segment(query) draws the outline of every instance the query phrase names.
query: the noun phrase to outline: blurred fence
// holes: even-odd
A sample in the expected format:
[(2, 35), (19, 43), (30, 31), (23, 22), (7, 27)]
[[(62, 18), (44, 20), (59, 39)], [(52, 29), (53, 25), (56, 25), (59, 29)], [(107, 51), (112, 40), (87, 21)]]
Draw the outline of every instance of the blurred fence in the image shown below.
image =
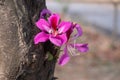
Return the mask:
[[(118, 17), (118, 13), (120, 12), (118, 10), (120, 9), (118, 8), (120, 3), (120, 0), (80, 0), (80, 3), (89, 3), (89, 4), (92, 3), (93, 4), (94, 3), (94, 4), (105, 4), (106, 3), (106, 4), (110, 4), (113, 5), (114, 8), (113, 20), (114, 22), (113, 23), (112, 37), (113, 37), (113, 40), (116, 39), (117, 36), (117, 33), (118, 33), (118, 28), (120, 27), (117, 25), (119, 21), (118, 20), (119, 17)], [(76, 0), (77, 1), (77, 0)], [(79, 1), (79, 0), (78, 1)]]

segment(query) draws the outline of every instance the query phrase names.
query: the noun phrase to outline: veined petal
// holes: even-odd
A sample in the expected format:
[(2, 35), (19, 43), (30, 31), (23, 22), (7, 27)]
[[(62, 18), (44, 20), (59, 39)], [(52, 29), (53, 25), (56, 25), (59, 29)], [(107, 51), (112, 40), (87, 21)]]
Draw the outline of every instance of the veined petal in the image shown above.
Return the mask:
[(50, 19), (48, 19), (51, 26), (54, 30), (56, 30), (59, 23), (60, 17), (58, 14), (53, 14), (48, 18)]
[(64, 33), (70, 29), (72, 24), (71, 22), (67, 22), (63, 21), (59, 24), (58, 28), (58, 32), (59, 34)]
[(67, 38), (66, 34), (64, 34), (55, 36), (51, 35), (49, 38), (51, 42), (57, 46), (61, 46), (66, 43), (67, 39)]
[(82, 34), (82, 30), (80, 26), (81, 25), (76, 24), (74, 28), (76, 28), (77, 32), (73, 37), (73, 39), (75, 39), (81, 36)]
[(62, 45), (66, 43), (67, 42), (67, 38), (66, 33), (62, 34), (57, 36), (62, 40)]
[(50, 26), (46, 20), (44, 19), (39, 19), (36, 23), (36, 25), (40, 30), (49, 32), (51, 30)]
[(67, 47), (65, 47), (64, 50), (63, 54), (59, 59), (58, 64), (62, 66), (66, 64), (67, 64), (70, 59), (69, 55), (68, 54)]
[(88, 50), (88, 44), (71, 44), (71, 48), (72, 47), (76, 49), (80, 52), (87, 52)]
[(37, 34), (34, 38), (34, 44), (38, 44), (40, 42), (44, 42), (48, 40), (49, 38), (49, 34), (46, 34), (45, 32), (41, 32)]
[(53, 36), (52, 35), (49, 39), (53, 44), (57, 46), (61, 46), (62, 44), (62, 43), (61, 39), (57, 38)]

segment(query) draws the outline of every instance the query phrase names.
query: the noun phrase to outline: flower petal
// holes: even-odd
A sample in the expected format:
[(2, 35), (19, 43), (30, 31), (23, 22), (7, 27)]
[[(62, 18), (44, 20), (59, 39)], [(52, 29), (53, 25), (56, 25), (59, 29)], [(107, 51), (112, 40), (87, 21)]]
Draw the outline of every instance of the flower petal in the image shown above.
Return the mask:
[(40, 30), (49, 32), (51, 30), (50, 26), (46, 20), (44, 19), (39, 19), (36, 23), (36, 25)]
[(64, 53), (63, 54), (59, 59), (58, 64), (62, 66), (66, 64), (67, 64), (70, 59), (69, 55), (68, 54), (67, 47), (64, 48)]
[(52, 14), (51, 11), (50, 11), (47, 9), (43, 9), (40, 15), (40, 18), (46, 18), (46, 16), (50, 16)]
[(62, 40), (62, 44), (65, 44), (67, 42), (67, 38), (66, 33), (62, 34), (57, 36)]
[(80, 52), (87, 52), (88, 50), (88, 44), (71, 44), (71, 48), (72, 47), (76, 49)]
[(59, 34), (64, 33), (67, 31), (71, 28), (71, 24), (73, 23), (69, 22), (62, 21), (59, 25), (58, 30), (58, 32)]
[(66, 34), (61, 34), (63, 35), (59, 35), (55, 36), (51, 35), (49, 39), (50, 39), (51, 42), (57, 46), (61, 46), (66, 43), (67, 39), (67, 38)]
[(40, 42), (44, 42), (48, 40), (49, 38), (49, 34), (46, 34), (45, 32), (41, 32), (37, 34), (34, 38), (34, 44), (38, 44)]
[(59, 23), (60, 17), (58, 14), (53, 14), (48, 18), (50, 19), (48, 19), (50, 24), (54, 30), (56, 30)]
[(76, 28), (77, 32), (73, 37), (73, 39), (75, 39), (82, 35), (82, 30), (80, 26), (81, 25), (75, 24), (75, 27), (73, 28)]

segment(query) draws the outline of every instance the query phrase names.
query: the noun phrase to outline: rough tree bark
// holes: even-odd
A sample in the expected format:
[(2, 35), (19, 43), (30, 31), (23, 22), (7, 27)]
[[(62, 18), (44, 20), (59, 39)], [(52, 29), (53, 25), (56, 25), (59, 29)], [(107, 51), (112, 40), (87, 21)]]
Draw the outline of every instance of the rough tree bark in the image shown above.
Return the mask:
[(45, 0), (0, 0), (0, 80), (53, 80), (55, 64), (56, 63), (56, 59), (51, 60), (53, 61), (49, 61), (46, 59), (46, 55), (47, 51), (51, 52), (54, 56), (57, 50), (54, 47), (49, 41), (45, 43), (42, 43), (38, 45), (34, 45), (33, 42), (33, 37), (40, 31), (35, 27), (34, 23), (39, 17), (40, 11), (44, 8), (46, 8), (45, 4)]

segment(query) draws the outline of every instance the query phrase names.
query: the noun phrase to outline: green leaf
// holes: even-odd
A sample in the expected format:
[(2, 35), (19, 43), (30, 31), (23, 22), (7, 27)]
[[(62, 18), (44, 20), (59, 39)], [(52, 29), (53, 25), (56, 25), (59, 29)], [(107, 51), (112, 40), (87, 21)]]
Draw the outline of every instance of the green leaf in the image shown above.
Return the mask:
[(48, 61), (54, 60), (52, 59), (54, 58), (53, 55), (49, 52), (47, 52), (48, 56)]

